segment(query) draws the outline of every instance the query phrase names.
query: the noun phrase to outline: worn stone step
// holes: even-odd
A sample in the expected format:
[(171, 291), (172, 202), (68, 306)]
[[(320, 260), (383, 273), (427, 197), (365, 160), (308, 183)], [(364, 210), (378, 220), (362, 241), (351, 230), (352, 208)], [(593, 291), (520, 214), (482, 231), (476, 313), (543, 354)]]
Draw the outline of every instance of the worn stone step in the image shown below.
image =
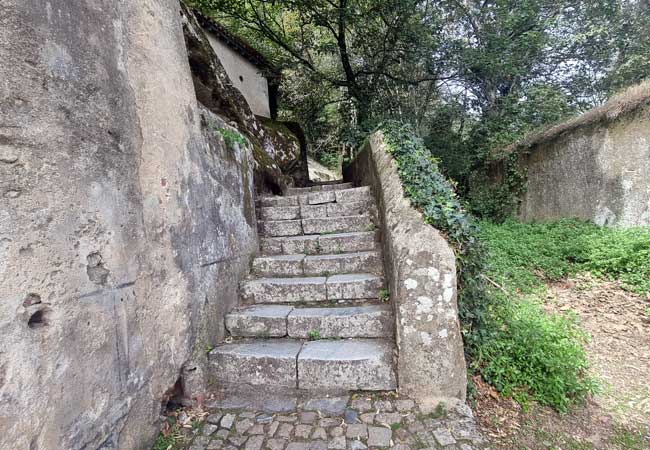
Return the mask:
[(331, 338), (358, 338), (362, 337), (369, 338), (389, 338), (393, 336), (393, 325), (392, 308), (388, 305), (375, 305), (348, 307), (320, 308), (295, 308), (287, 315), (287, 334), (291, 337), (307, 339), (316, 332), (319, 337), (324, 339)]
[(219, 345), (209, 353), (209, 360), (213, 368), (212, 372), (217, 383), (228, 383), (277, 386), (293, 388), (297, 387), (296, 380), (296, 362), (297, 356), (302, 346), (302, 342), (285, 339), (265, 340), (257, 339), (255, 340)]
[(266, 338), (273, 337), (312, 338), (314, 332), (322, 339), (337, 338), (391, 338), (393, 334), (393, 323), (391, 305), (383, 304), (362, 306), (342, 307), (302, 308), (287, 305), (258, 305), (237, 308), (228, 314), (225, 319), (226, 327), (230, 334), (235, 337), (257, 337)]
[(333, 217), (322, 217), (302, 220), (302, 230), (304, 235), (315, 234), (342, 233), (351, 232), (372, 231), (376, 228), (370, 215), (364, 214), (364, 215)]
[(356, 273), (369, 273), (379, 275), (383, 274), (383, 263), (380, 251), (367, 251), (361, 252), (320, 255), (309, 255), (304, 258), (303, 263), (303, 273), (307, 276), (319, 276)]
[(334, 341), (326, 340), (312, 341), (304, 344), (298, 356), (298, 388), (303, 389), (325, 389), (368, 390), (392, 390), (396, 388), (396, 378), (394, 369), (393, 358), (394, 347), (392, 341), (380, 339), (351, 339)]
[(240, 289), (242, 300), (247, 303), (266, 304), (307, 303), (321, 302), (329, 300), (348, 300), (375, 299), (379, 297), (379, 292), (383, 286), (383, 280), (381, 276), (371, 274), (357, 273), (355, 274), (334, 275), (327, 277), (264, 278), (254, 279), (243, 282)]
[(299, 206), (299, 196), (264, 196), (259, 199), (259, 207), (284, 207)]
[(289, 206), (267, 207), (260, 207), (260, 219), (264, 221), (275, 221), (284, 220), (301, 219), (301, 210), (300, 206)]
[(286, 194), (289, 195), (297, 195), (311, 192), (324, 191), (329, 191), (347, 189), (353, 188), (354, 186), (352, 182), (342, 182), (338, 183), (334, 183), (318, 184), (308, 187), (296, 188), (288, 188)]
[(278, 255), (254, 258), (252, 268), (252, 273), (258, 276), (271, 277), (316, 276), (324, 276), (336, 274), (359, 273), (366, 273), (383, 274), (383, 265), (380, 251), (361, 252), (321, 255)]
[(292, 311), (294, 307), (282, 305), (256, 305), (252, 306), (238, 308), (226, 315), (225, 324), (227, 329), (233, 337), (283, 337), (287, 335), (287, 317)]
[(383, 286), (383, 280), (381, 276), (370, 274), (349, 274), (335, 275), (328, 277), (326, 282), (327, 288), (327, 300), (347, 300), (370, 299), (374, 299), (379, 297), (379, 293)]
[(300, 217), (304, 219), (327, 217), (336, 217), (362, 215), (364, 214), (374, 216), (375, 207), (373, 201), (357, 201), (359, 202), (337, 203), (330, 203), (318, 205), (300, 205)]
[(258, 232), (264, 236), (273, 237), (295, 236), (303, 234), (302, 229), (302, 220), (278, 220), (276, 221), (258, 221)]
[(378, 236), (377, 231), (367, 231), (363, 232), (339, 233), (324, 235), (297, 236), (291, 237), (265, 238), (261, 238), (261, 249), (262, 253), (268, 255), (291, 254), (312, 254), (310, 255), (356, 252), (375, 250), (377, 246)]
[(278, 303), (315, 302), (327, 301), (326, 277), (306, 277), (304, 278), (262, 278), (246, 281), (241, 284), (241, 291), (242, 301), (253, 303), (265, 303), (269, 304)]

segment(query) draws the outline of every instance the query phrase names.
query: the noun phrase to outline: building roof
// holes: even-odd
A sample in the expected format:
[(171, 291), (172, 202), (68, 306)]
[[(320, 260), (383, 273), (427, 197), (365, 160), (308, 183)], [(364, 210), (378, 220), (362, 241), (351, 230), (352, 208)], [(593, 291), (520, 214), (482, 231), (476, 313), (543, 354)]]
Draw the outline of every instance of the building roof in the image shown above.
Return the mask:
[(224, 26), (209, 18), (195, 11), (196, 16), (199, 23), (204, 29), (215, 35), (218, 39), (251, 63), (258, 67), (266, 70), (274, 74), (280, 73), (275, 66), (263, 55), (244, 40), (227, 30)]
[(630, 113), (650, 105), (650, 80), (631, 87), (614, 96), (603, 105), (592, 109), (578, 116), (563, 122), (546, 127), (540, 131), (531, 133), (518, 141), (504, 148), (496, 149), (491, 153), (495, 156), (509, 154), (517, 150), (529, 150), (533, 147), (553, 140), (576, 129), (599, 123), (611, 122), (626, 114)]

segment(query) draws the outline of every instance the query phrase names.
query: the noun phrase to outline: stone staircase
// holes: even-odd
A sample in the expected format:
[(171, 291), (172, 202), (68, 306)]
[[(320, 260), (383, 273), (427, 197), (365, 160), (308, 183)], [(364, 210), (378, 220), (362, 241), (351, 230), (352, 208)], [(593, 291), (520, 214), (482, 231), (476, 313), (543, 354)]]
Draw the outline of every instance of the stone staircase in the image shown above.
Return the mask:
[(322, 391), (361, 390), (391, 390), (396, 388), (394, 330), (393, 312), (384, 288), (383, 263), (378, 241), (374, 200), (368, 187), (354, 187), (349, 183), (330, 183), (307, 188), (292, 188), (283, 196), (261, 197), (257, 207), (261, 240), (261, 255), (253, 261), (251, 277), (240, 285), (241, 306), (226, 316), (226, 327), (232, 338), (211, 351), (209, 356), (218, 383)]

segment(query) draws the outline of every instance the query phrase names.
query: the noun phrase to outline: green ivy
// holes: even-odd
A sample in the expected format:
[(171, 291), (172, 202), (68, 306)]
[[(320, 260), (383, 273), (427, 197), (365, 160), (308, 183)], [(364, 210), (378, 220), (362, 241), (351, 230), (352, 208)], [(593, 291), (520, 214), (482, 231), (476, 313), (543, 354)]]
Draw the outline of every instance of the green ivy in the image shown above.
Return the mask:
[(485, 252), (478, 237), (479, 229), (473, 217), (467, 213), (456, 193), (454, 184), (441, 174), (438, 164), (438, 160), (433, 157), (422, 141), (415, 133), (410, 125), (394, 122), (386, 122), (378, 127), (383, 133), (388, 152), (392, 155), (396, 162), (405, 193), (414, 207), (423, 213), (425, 222), (433, 226), (446, 235), (456, 252), (459, 287), (459, 313), (466, 345), (466, 351), (471, 355), (492, 327), (489, 326), (489, 299), (486, 295), (484, 280), (481, 276), (485, 266)]
[(245, 138), (238, 132), (234, 130), (227, 128), (222, 128), (215, 124), (213, 124), (212, 127), (214, 131), (222, 136), (228, 148), (232, 150), (235, 148), (235, 144), (241, 146), (245, 146), (246, 142)]

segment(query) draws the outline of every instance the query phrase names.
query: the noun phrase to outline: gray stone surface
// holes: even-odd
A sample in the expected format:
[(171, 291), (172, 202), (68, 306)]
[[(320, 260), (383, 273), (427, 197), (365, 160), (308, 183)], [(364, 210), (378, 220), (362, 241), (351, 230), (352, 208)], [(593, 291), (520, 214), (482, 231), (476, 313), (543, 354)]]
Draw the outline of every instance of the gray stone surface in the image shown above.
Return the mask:
[(327, 205), (323, 204), (324, 205), (302, 205), (300, 210), (301, 214), (301, 218), (305, 219), (314, 218), (327, 217)]
[(337, 341), (314, 341), (305, 343), (298, 357), (298, 384), (301, 389), (391, 390), (397, 386), (393, 366), (393, 343), (379, 339), (371, 340), (353, 339)]
[(327, 300), (327, 294), (325, 285), (326, 277), (312, 277), (310, 278), (263, 278), (247, 281), (242, 284), (241, 292), (243, 300), (258, 303), (284, 303), (307, 302), (317, 302)]
[(258, 221), (258, 230), (262, 236), (273, 237), (293, 236), (302, 234), (303, 230), (302, 229), (301, 220), (280, 220), (276, 221)]
[(377, 195), (379, 220), (382, 226), (382, 232), (386, 237), (383, 241), (383, 255), (390, 271), (385, 274), (392, 300), (395, 304), (399, 356), (397, 369), (401, 393), (416, 400), (421, 408), (433, 410), (441, 402), (452, 406), (465, 400), (467, 381), (462, 339), (458, 316), (456, 284), (456, 266), (454, 252), (441, 234), (429, 225), (425, 224), (421, 214), (413, 208), (405, 197), (394, 160), (386, 151), (381, 133), (374, 133), (345, 172), (345, 177), (360, 185), (369, 185)]
[(304, 255), (274, 255), (276, 256), (260, 257), (254, 259), (252, 267), (252, 273), (257, 276), (266, 277), (280, 277), (303, 276), (303, 261), (305, 257)]
[(326, 216), (331, 217), (351, 216), (358, 215), (367, 214), (372, 216), (372, 211), (374, 207), (372, 201), (354, 201), (356, 202), (338, 203), (333, 203), (325, 205), (326, 211)]
[(260, 216), (261, 220), (266, 221), (276, 221), (285, 220), (300, 219), (300, 206), (284, 206), (282, 207), (264, 207), (260, 208)]
[(350, 252), (358, 252), (376, 250), (377, 246), (377, 234), (373, 231), (360, 231), (362, 232), (342, 233), (338, 233), (320, 236), (318, 240), (320, 251), (312, 253), (331, 254)]
[(211, 351), (209, 356), (210, 362), (215, 367), (214, 374), (217, 382), (234, 383), (248, 383), (254, 385), (267, 385), (291, 387), (296, 387), (296, 358), (301, 348), (301, 343), (284, 339), (282, 340), (256, 340), (248, 342), (221, 345)]
[(389, 447), (391, 440), (392, 432), (390, 428), (370, 426), (368, 429), (368, 447)]
[(260, 203), (262, 207), (282, 207), (299, 206), (298, 197), (294, 196), (264, 196), (260, 198)]
[[(0, 96), (2, 100), (0, 153), (0, 332), (2, 336), (0, 448), (139, 450), (159, 432), (155, 424), (163, 398), (181, 376), (187, 401), (204, 396), (203, 376), (207, 367), (205, 348), (225, 338), (224, 315), (238, 303), (238, 282), (247, 272), (250, 258), (257, 250), (254, 204), (255, 161), (250, 145), (227, 145), (215, 128), (244, 133), (259, 124), (236, 89), (223, 81), (219, 90), (206, 89), (243, 120), (238, 131), (197, 103), (178, 1), (92, 2), (77, 0), (49, 0), (45, 2), (5, 0), (0, 8)], [(217, 58), (204, 61), (213, 80), (226, 75)], [(262, 146), (262, 155), (273, 161), (272, 147)], [(28, 327), (29, 319), (41, 316), (40, 327)], [(23, 303), (37, 295), (41, 303)]]
[(335, 193), (336, 203), (351, 202), (367, 202), (372, 200), (371, 189), (368, 185), (361, 187), (343, 190), (336, 191)]
[(323, 255), (307, 256), (303, 262), (303, 267), (305, 275), (341, 274), (352, 273), (362, 273), (383, 274), (383, 263), (380, 251), (369, 251), (367, 252), (359, 252)]
[(308, 194), (308, 205), (316, 205), (335, 201), (335, 193), (332, 191), (322, 191), (320, 192), (313, 192)]
[(287, 335), (287, 317), (293, 308), (291, 306), (277, 305), (255, 305), (255, 306), (240, 308), (234, 310), (226, 316), (226, 327), (232, 336), (247, 337), (247, 336), (280, 337)]
[[(372, 218), (367, 215), (353, 215), (355, 216), (333, 217), (306, 219), (302, 219), (302, 230), (306, 235), (313, 234), (342, 233), (355, 232), (370, 231), (374, 229)], [(276, 234), (273, 236), (280, 236), (280, 234)]]
[(392, 311), (389, 305), (368, 305), (370, 306), (323, 308), (296, 308), (288, 315), (287, 322), (288, 335), (297, 338), (308, 338), (310, 330), (318, 330), (321, 338), (341, 338), (364, 337), (372, 338), (393, 336), (393, 318)]
[[(343, 413), (349, 400), (349, 396), (332, 396), (334, 397), (318, 398), (314, 398), (307, 401), (303, 407), (306, 411), (316, 411), (328, 415), (338, 415)], [(320, 426), (333, 426), (341, 423), (341, 419), (333, 419), (328, 423), (323, 423), (321, 420)]]
[(378, 298), (380, 289), (383, 287), (383, 280), (380, 276), (369, 274), (345, 274), (341, 275), (334, 275), (327, 278), (327, 299), (361, 299)]

